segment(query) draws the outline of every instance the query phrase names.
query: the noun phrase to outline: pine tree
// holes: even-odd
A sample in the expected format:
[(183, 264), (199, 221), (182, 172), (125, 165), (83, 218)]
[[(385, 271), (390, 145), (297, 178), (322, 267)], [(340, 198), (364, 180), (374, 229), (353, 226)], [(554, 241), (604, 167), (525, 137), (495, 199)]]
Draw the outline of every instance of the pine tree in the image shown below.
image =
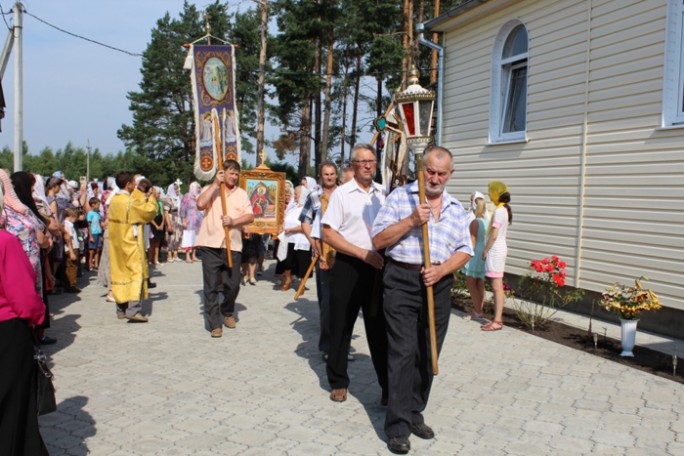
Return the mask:
[(148, 159), (165, 169), (155, 171), (172, 179), (179, 177), (184, 181), (192, 179), (192, 168), (195, 152), (195, 131), (191, 100), (191, 89), (189, 73), (183, 67), (187, 52), (183, 45), (206, 35), (205, 17), (208, 18), (212, 37), (238, 45), (236, 53), (236, 102), (240, 116), (243, 150), (248, 152), (254, 149), (243, 139), (254, 132), (256, 88), (254, 82), (257, 63), (252, 57), (255, 48), (258, 55), (259, 36), (252, 31), (255, 15), (253, 11), (232, 16), (227, 13), (227, 5), (216, 0), (206, 8), (206, 16), (186, 1), (178, 19), (172, 19), (168, 13), (158, 21), (151, 33), (151, 40), (143, 55), (140, 91), (127, 93), (133, 117), (133, 125), (123, 125), (117, 135), (125, 143), (128, 150)]

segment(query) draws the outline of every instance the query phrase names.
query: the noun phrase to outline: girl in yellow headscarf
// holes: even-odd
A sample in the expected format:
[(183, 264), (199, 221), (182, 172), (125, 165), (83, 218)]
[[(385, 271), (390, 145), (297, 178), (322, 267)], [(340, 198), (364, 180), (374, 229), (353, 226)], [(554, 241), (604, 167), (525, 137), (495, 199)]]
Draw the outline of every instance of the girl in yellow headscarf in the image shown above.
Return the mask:
[(491, 181), (489, 185), (489, 197), (496, 206), (491, 218), (488, 231), (488, 238), (481, 257), (485, 260), (485, 274), (490, 280), (494, 296), (495, 308), (493, 321), (481, 326), (482, 331), (496, 331), (502, 329), (503, 325), (502, 315), (505, 296), (503, 286), (503, 280), (507, 251), (506, 236), (508, 227), (512, 222), (512, 212), (509, 203), (511, 199), (509, 190), (505, 183), (498, 181)]

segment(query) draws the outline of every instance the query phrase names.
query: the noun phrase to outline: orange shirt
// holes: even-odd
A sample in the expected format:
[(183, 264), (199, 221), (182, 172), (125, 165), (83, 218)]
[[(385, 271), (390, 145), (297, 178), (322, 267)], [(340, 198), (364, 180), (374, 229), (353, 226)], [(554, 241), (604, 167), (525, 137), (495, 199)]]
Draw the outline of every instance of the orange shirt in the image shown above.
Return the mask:
[[(201, 225), (197, 240), (197, 245), (215, 248), (225, 248), (225, 232), (222, 223), (223, 209), (222, 211), (221, 193), (220, 186), (214, 189), (209, 209), (205, 210), (205, 215)], [(227, 215), (232, 218), (236, 218), (246, 214), (252, 214), (253, 212), (248, 196), (245, 190), (237, 186), (234, 191), (230, 192), (226, 189), (227, 196), (226, 199)], [(236, 228), (230, 227), (230, 251), (242, 251), (242, 234), (241, 227)], [(201, 195), (210, 190), (209, 186), (202, 191)]]

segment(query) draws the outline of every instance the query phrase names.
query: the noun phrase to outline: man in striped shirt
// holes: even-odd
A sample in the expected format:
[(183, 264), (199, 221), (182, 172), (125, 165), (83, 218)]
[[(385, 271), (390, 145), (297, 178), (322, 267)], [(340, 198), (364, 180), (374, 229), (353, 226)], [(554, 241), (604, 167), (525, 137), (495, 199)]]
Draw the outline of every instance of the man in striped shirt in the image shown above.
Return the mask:
[[(389, 439), (388, 447), (393, 453), (404, 454), (410, 450), (409, 434), (413, 433), (420, 438), (429, 439), (434, 438), (434, 431), (425, 424), (422, 413), (426, 407), (433, 377), (431, 367), (427, 310), (426, 287), (433, 286), (437, 343), (437, 352), (441, 349), (447, 330), (450, 313), (450, 291), (453, 280), (453, 272), (463, 266), (474, 255), (467, 220), (467, 214), (460, 202), (445, 192), (445, 185), (452, 174), (452, 154), (445, 148), (433, 147), (425, 155), (424, 173), (427, 204), (419, 204), (418, 182), (414, 182), (396, 189), (389, 195), (374, 221), (371, 233), (376, 250), (386, 248), (387, 260), (383, 279), (384, 293), (384, 308), (388, 339), (388, 374), (389, 396), (384, 429)], [(421, 228), (426, 222), (428, 226), (431, 268), (424, 268)]]

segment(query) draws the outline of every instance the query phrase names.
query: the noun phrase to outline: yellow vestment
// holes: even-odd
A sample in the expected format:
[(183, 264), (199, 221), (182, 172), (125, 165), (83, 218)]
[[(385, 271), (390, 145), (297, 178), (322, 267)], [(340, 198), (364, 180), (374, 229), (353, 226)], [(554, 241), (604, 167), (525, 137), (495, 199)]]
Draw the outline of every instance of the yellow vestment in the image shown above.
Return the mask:
[(121, 304), (140, 300), (148, 296), (147, 284), (146, 280), (149, 276), (144, 246), (144, 225), (154, 219), (158, 211), (158, 205), (154, 196), (148, 197), (136, 188), (130, 195), (126, 193), (119, 193), (112, 198), (109, 208), (108, 216), (109, 244), (112, 293), (116, 302)]

